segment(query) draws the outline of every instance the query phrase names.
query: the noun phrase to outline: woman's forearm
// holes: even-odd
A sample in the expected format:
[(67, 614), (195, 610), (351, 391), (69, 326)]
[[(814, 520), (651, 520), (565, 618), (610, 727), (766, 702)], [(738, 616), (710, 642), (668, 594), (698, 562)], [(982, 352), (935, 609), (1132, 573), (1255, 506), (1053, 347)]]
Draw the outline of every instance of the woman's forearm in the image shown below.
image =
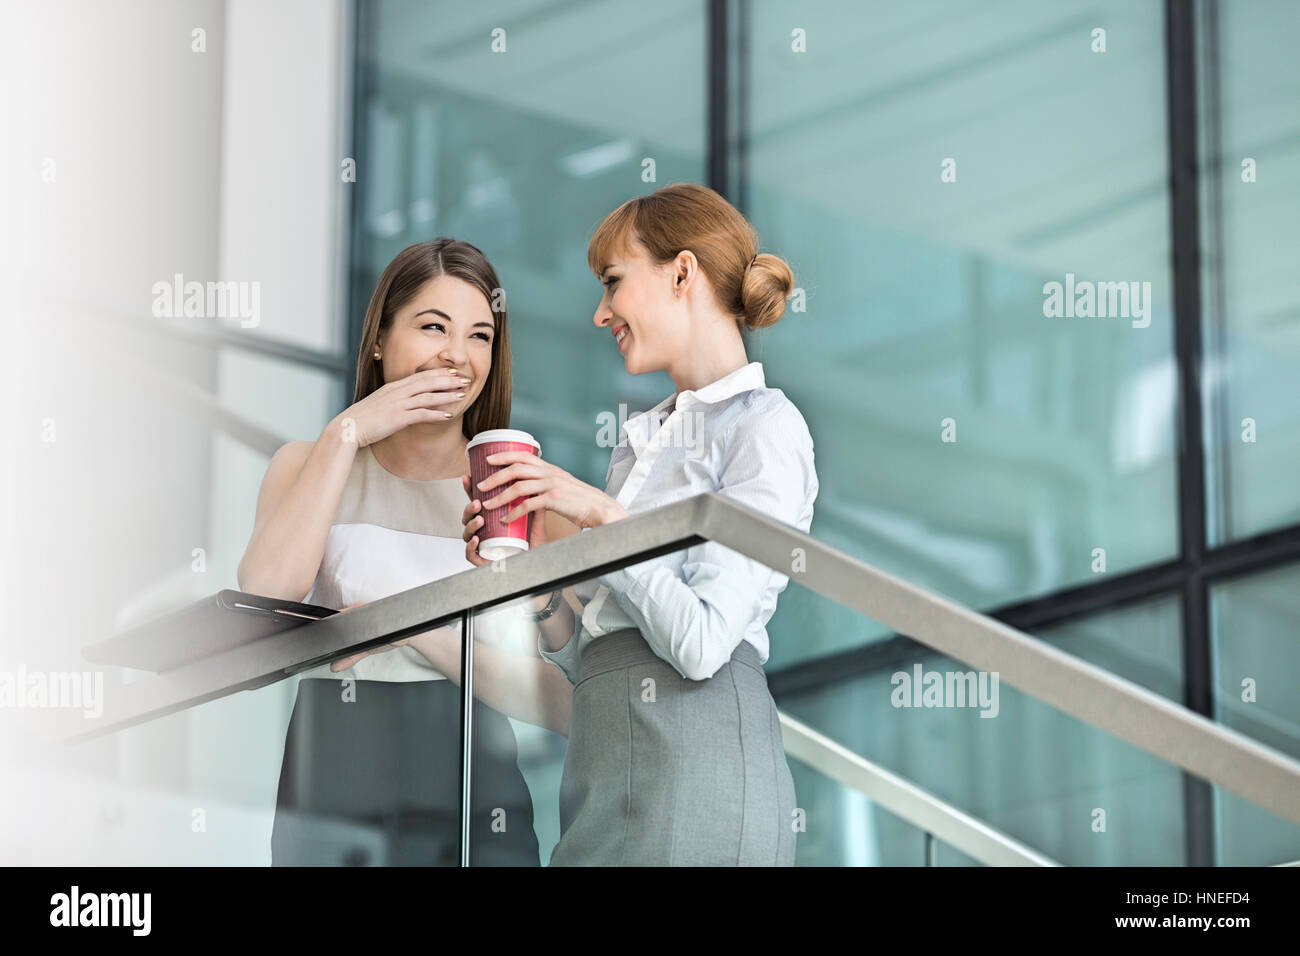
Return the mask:
[[(476, 642), (474, 649), (474, 679), (475, 697), (501, 713), (550, 730), (563, 736), (568, 737), (572, 702), (572, 685), (559, 668), (539, 657), (532, 657), (506, 652), (492, 646)], [(453, 679), (458, 685), (460, 675), (458, 670)]]
[[(568, 735), (571, 711), (572, 685), (558, 668), (539, 657), (508, 653), (488, 644), (476, 641), (473, 648), (474, 670), (474, 696), (498, 712), (551, 730), (564, 736)], [(456, 628), (442, 627), (410, 642), (439, 672), (459, 686), (461, 673), (460, 637)]]
[(309, 593), (323, 558), (327, 537), (357, 451), (357, 443), (343, 440), (341, 427), (336, 419), (328, 424), (310, 452), (299, 473), (271, 513), (257, 522), (237, 571), (237, 580), (241, 590), (275, 598), (300, 601)]

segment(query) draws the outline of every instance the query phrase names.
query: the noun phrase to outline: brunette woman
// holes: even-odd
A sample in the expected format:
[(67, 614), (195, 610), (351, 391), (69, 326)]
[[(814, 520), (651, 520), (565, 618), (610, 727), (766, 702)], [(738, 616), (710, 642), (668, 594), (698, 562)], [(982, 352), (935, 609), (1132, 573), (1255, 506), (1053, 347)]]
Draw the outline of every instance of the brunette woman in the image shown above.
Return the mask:
[[(467, 243), (442, 238), (402, 250), (382, 274), (366, 312), (353, 403), (330, 422), (316, 441), (289, 442), (271, 460), (258, 500), (255, 527), (237, 574), (241, 590), (342, 609), (378, 599), (472, 567), (465, 558), (460, 516), (468, 500), (461, 477), (468, 475), (467, 440), (482, 430), (508, 426), (511, 397), (507, 315), (497, 275), (480, 250)], [(273, 865), (366, 862), (364, 851), (340, 856), (352, 824), (385, 834), (389, 864), (456, 864), (459, 830), (459, 633), (441, 627), (381, 653), (365, 653), (305, 673), (299, 686), (284, 751), (272, 845)], [(472, 824), (473, 863), (539, 864), (529, 791), (517, 766), (514, 732), (504, 713), (476, 701), (477, 757)], [(566, 729), (569, 684), (536, 654), (536, 629), (504, 626), (475, 628), (486, 654), (506, 655), (536, 693), (531, 701), (515, 696), (516, 713), (544, 725), (557, 714)], [(529, 646), (509, 647), (522, 636)]]

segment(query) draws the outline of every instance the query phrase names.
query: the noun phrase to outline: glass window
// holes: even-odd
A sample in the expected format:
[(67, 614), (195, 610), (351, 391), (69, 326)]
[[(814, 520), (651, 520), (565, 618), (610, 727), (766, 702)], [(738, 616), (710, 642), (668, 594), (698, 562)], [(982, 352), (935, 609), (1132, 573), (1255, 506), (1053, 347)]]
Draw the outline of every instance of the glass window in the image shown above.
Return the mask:
[[(1300, 673), (1300, 646), (1295, 625), (1300, 618), (1300, 565), (1293, 564), (1272, 571), (1218, 585), (1211, 592), (1214, 661), (1215, 719), (1283, 753), (1300, 759), (1300, 696), (1296, 692), (1296, 675)], [(1215, 787), (1219, 863), (1226, 865), (1256, 866), (1300, 859), (1300, 826), (1280, 818), (1236, 795)]]
[[(818, 537), (973, 607), (989, 607), (1168, 559), (1176, 553), (1175, 420), (1163, 20), (1159, 3), (1105, 2), (1088, 9), (1037, 3), (929, 5), (830, 2), (798, 7), (764, 0), (752, 5), (747, 69), (749, 97), (747, 208), (767, 249), (791, 261), (806, 303), (753, 342), (751, 353), (804, 412), (816, 441), (821, 488), (813, 530)], [(1095, 53), (1097, 27), (1106, 29), (1106, 50)]]
[[(778, 707), (839, 743), (1044, 854), (1068, 865), (1185, 865), (1183, 771), (1150, 754), (1022, 692), (908, 639), (877, 647), (877, 663), (870, 671), (777, 698)], [(919, 865), (924, 859), (923, 833), (846, 788), (794, 760), (796, 788), (810, 826), (799, 842), (799, 863), (849, 865)], [(1055, 646), (1174, 699), (1182, 699), (1180, 617), (1178, 600), (1166, 598), (1046, 630), (1041, 635)], [(922, 691), (937, 672), (956, 689), (948, 675), (976, 674), (973, 696), (928, 698)], [(941, 865), (965, 861), (964, 855), (945, 845), (938, 851)], [(814, 595), (810, 602), (830, 606), (833, 602)]]
[(315, 441), (331, 418), (351, 402), (351, 387), (344, 405), (338, 405), (338, 378), (336, 374), (294, 361), (237, 348), (222, 348), (219, 352), (217, 391), (223, 406), (248, 421), (260, 426), (282, 441), (300, 440)]
[(616, 414), (622, 401), (634, 412), (651, 407), (674, 390), (666, 373), (629, 377), (609, 334), (591, 324), (600, 288), (586, 265), (586, 243), (603, 217), (627, 199), (677, 180), (701, 181), (705, 175), (705, 5), (687, 0), (650, 5), (601, 2), (579, 5), (519, 4), (510, 13), (456, 3), (412, 4), (380, 1), (363, 5), (361, 43), (363, 141), (359, 145), (360, 202), (354, 255), (352, 311), (358, 323), (380, 273), (398, 251), (416, 242), (447, 236), (471, 242), (487, 254), (505, 288), (510, 319), (514, 385), (513, 424), (538, 436), (549, 459), (602, 486), (610, 449), (597, 446), (597, 408)]
[(1294, 106), (1300, 98), (1300, 76), (1294, 66), (1295, 39), (1300, 35), (1300, 6), (1286, 0), (1264, 0), (1246, 4), (1198, 4), (1200, 87), (1198, 120), (1202, 131), (1201, 196), (1206, 461), (1210, 543), (1217, 544), (1300, 522), (1300, 497), (1295, 493), (1295, 463), (1300, 460), (1300, 404), (1295, 383), (1300, 369), (1300, 291), (1295, 280), (1295, 224), (1300, 215), (1300, 118)]

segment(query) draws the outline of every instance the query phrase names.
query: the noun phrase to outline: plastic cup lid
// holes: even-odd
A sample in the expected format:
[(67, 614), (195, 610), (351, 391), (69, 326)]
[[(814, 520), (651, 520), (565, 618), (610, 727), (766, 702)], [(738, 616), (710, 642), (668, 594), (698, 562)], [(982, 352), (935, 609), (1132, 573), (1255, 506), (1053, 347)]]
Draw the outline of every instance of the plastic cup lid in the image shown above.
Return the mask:
[(516, 442), (530, 444), (537, 448), (540, 457), (540, 443), (530, 434), (525, 431), (513, 429), (488, 429), (480, 432), (471, 439), (467, 446), (467, 451), (477, 445), (492, 442)]

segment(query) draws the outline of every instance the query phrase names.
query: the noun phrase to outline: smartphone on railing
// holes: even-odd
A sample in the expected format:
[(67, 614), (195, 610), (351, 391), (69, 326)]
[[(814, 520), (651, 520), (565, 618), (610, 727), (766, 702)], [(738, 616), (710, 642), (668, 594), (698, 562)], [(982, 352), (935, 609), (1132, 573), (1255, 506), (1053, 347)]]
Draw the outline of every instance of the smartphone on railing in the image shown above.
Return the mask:
[(82, 648), (83, 657), (90, 662), (159, 672), (168, 670), (264, 639), (338, 613), (335, 609), (266, 597), (231, 589), (223, 590), (163, 616), (128, 628), (107, 639)]
[(276, 617), (310, 620), (316, 620), (338, 613), (336, 610), (320, 606), (275, 599), (231, 589), (224, 589), (216, 595), (217, 601), (226, 609)]

